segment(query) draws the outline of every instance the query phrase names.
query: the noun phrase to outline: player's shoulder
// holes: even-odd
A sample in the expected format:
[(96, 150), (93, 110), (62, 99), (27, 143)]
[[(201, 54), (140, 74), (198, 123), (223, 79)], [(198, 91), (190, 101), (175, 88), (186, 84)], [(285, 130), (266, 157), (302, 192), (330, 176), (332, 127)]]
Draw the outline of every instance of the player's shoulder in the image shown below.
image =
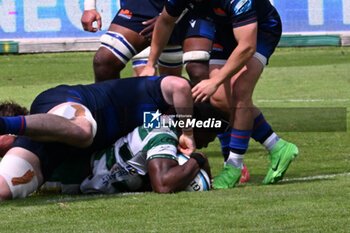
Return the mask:
[[(161, 145), (166, 145), (164, 144), (172, 145), (176, 146), (178, 143), (178, 139), (177, 134), (175, 129), (170, 127), (163, 127), (156, 129), (148, 129), (141, 126), (137, 128), (137, 132), (138, 136), (142, 142), (143, 146), (143, 150), (147, 151), (148, 150), (154, 147)], [(133, 132), (136, 133), (136, 131)]]
[(230, 14), (239, 15), (243, 14), (252, 10), (254, 6), (254, 1), (256, 0), (220, 0), (225, 3), (224, 4), (227, 9), (228, 10), (232, 13)]

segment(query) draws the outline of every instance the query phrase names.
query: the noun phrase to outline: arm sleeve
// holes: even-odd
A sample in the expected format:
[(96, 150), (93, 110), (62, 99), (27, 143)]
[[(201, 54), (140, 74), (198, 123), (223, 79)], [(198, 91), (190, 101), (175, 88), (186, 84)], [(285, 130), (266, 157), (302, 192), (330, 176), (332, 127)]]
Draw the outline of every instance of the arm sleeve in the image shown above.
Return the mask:
[(233, 28), (234, 28), (246, 25), (253, 23), (257, 21), (257, 13), (255, 9), (255, 5), (254, 0), (233, 0), (235, 1), (230, 1), (226, 6), (226, 12), (228, 12), (230, 16), (232, 23)]
[(178, 140), (172, 136), (168, 134), (158, 134), (158, 135), (151, 139), (146, 146), (145, 149), (147, 152), (147, 156), (146, 158), (147, 162), (155, 158), (167, 158), (172, 159), (177, 161), (177, 155), (176, 157)]

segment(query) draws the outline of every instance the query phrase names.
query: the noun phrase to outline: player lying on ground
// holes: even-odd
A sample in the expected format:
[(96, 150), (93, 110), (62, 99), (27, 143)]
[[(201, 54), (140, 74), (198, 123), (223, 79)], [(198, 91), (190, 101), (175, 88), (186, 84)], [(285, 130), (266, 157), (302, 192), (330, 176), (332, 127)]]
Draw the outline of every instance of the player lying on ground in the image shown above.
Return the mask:
[[(158, 193), (167, 193), (181, 191), (187, 187), (197, 175), (201, 168), (205, 170), (210, 178), (210, 169), (208, 161), (204, 154), (200, 153), (193, 153), (188, 161), (182, 165), (178, 165), (177, 148), (177, 133), (175, 129), (167, 128), (149, 130), (140, 126), (126, 136), (120, 139), (113, 145), (105, 150), (95, 154), (94, 153), (92, 166), (93, 166), (92, 174), (81, 183), (80, 190), (84, 193), (110, 193), (140, 191), (148, 191), (152, 190)], [(215, 137), (217, 133), (212, 133), (212, 141)], [(207, 140), (211, 137), (202, 138)]]
[[(178, 133), (175, 128), (163, 127), (159, 129), (147, 129), (140, 126), (126, 136), (120, 139), (113, 145), (107, 149), (93, 155), (93, 174), (83, 181), (80, 188), (83, 193), (114, 193), (124, 191), (144, 191), (151, 187), (153, 191), (160, 193), (169, 193), (184, 190), (191, 182), (202, 167), (211, 178), (209, 164), (204, 154), (198, 153), (192, 154), (190, 160), (182, 166), (178, 165), (177, 156)], [(222, 132), (227, 125), (226, 123), (219, 128), (199, 129), (195, 129), (195, 136), (197, 148), (199, 149), (207, 146), (209, 142), (213, 141), (218, 133)], [(220, 119), (221, 115), (207, 103), (206, 106), (195, 106), (195, 111), (194, 115), (198, 121), (213, 118)]]
[[(178, 165), (176, 153), (177, 153), (178, 133), (182, 134), (180, 129), (165, 127), (158, 129), (147, 129), (142, 127), (138, 127), (126, 136), (118, 140), (113, 146), (94, 154), (93, 173), (82, 183), (81, 188), (83, 193), (99, 192), (100, 193), (113, 193), (125, 191), (148, 191), (150, 186), (155, 192), (162, 193), (174, 192), (183, 190), (190, 184), (202, 167), (210, 177), (210, 168), (205, 155), (198, 153), (192, 154), (190, 159), (183, 166)], [(199, 148), (207, 146), (210, 141), (213, 141), (217, 134), (225, 130), (228, 124), (224, 122), (218, 128), (198, 129), (196, 140)], [(203, 120), (212, 119), (221, 120), (221, 114), (214, 109), (209, 103), (195, 105), (195, 116), (197, 120)], [(21, 178), (23, 180), (28, 173), (27, 166), (24, 170), (14, 164), (11, 168), (5, 170), (15, 169), (18, 174), (24, 174), (24, 176), (12, 178), (11, 183), (16, 182), (19, 186)], [(86, 171), (88, 166), (85, 168), (80, 167), (84, 164), (83, 162), (77, 167), (73, 167), (74, 171), (65, 169), (64, 173), (70, 176), (77, 174), (75, 170)], [(12, 155), (7, 155), (3, 158), (5, 162), (0, 163), (0, 167), (8, 165), (7, 158)], [(21, 192), (29, 192), (30, 186), (23, 186)], [(80, 158), (86, 160), (87, 155)], [(7, 106), (16, 106), (15, 103)], [(69, 158), (63, 162), (69, 162)]]
[[(163, 112), (175, 109), (176, 113), (184, 117), (183, 121), (192, 116), (193, 104), (188, 81), (183, 78), (172, 76), (132, 78), (119, 80), (112, 80), (95, 84), (70, 86), (62, 85), (43, 92), (33, 102), (30, 111), (31, 115), (12, 117), (0, 117), (0, 135), (7, 134), (23, 135), (26, 137), (17, 137), (13, 147), (6, 153), (0, 169), (0, 195), (2, 199), (18, 198), (26, 196), (33, 191), (49, 178), (54, 168), (58, 166), (64, 158), (86, 154), (108, 147), (118, 139), (130, 132), (137, 126), (143, 124), (143, 112), (159, 110)], [(184, 129), (179, 138), (179, 148), (182, 153), (189, 155), (196, 149), (192, 129)], [(13, 166), (26, 170), (29, 174), (18, 174)], [(12, 182), (15, 177), (21, 177), (20, 182)], [(23, 189), (29, 190), (23, 193)]]

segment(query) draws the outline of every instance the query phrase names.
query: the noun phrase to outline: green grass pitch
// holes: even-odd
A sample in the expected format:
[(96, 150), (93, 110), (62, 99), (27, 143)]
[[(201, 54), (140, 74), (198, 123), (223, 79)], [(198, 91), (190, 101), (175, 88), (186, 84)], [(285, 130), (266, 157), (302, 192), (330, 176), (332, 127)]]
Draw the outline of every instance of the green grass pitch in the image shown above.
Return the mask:
[[(285, 180), (275, 185), (261, 185), (269, 163), (265, 149), (259, 144), (252, 140), (244, 161), (251, 173), (251, 181), (246, 184), (241, 184), (233, 189), (198, 193), (181, 192), (176, 194), (163, 195), (151, 193), (142, 193), (126, 195), (48, 195), (32, 196), (23, 200), (8, 201), (0, 203), (0, 232), (220, 232), (350, 232), (350, 135), (347, 129), (350, 119), (349, 115), (350, 99), (350, 47), (323, 47), (319, 48), (280, 48), (275, 52), (256, 87), (254, 98), (256, 105), (262, 108), (266, 116), (281, 137), (296, 144), (300, 151), (300, 156), (291, 165), (285, 176)], [(50, 54), (20, 55), (0, 55), (0, 100), (12, 99), (28, 107), (35, 96), (43, 90), (61, 83), (75, 84), (80, 83), (89, 83), (93, 81), (92, 59), (93, 53), (54, 53)], [(204, 151), (208, 154), (214, 175), (220, 172), (223, 160), (220, 154), (219, 144), (216, 140)], [(129, 65), (123, 72), (122, 76), (131, 76), (131, 69)]]

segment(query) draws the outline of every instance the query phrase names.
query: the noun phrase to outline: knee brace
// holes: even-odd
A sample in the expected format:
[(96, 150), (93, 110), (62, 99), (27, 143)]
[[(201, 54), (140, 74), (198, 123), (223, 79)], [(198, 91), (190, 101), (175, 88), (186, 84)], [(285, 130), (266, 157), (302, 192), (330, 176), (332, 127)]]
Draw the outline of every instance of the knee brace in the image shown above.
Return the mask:
[(158, 63), (163, 66), (166, 67), (173, 68), (178, 67), (182, 65), (182, 55), (183, 55), (182, 51), (182, 47), (179, 45), (170, 45), (166, 46), (159, 58)]
[(102, 35), (100, 39), (101, 45), (102, 46), (108, 49), (121, 61), (125, 64), (135, 55), (136, 55), (136, 51), (134, 48), (127, 40), (122, 34), (115, 32), (109, 31)]
[(0, 166), (0, 174), (6, 181), (9, 187), (12, 194), (12, 199), (23, 198), (34, 192), (38, 187), (38, 179), (33, 167), (29, 162), (24, 159), (14, 155), (5, 155), (1, 161)]
[(148, 59), (150, 52), (150, 47), (147, 47), (147, 48), (143, 50), (139, 53), (133, 57), (132, 58), (132, 64), (133, 68), (139, 66), (143, 66), (147, 64)]
[(208, 51), (198, 50), (197, 51), (193, 51), (185, 52), (183, 55), (183, 63), (185, 64), (189, 62), (196, 61), (209, 61), (210, 57), (210, 53)]
[(70, 120), (76, 117), (83, 117), (89, 121), (91, 125), (91, 129), (92, 131), (93, 137), (95, 137), (97, 130), (97, 124), (91, 113), (89, 109), (88, 109), (83, 105), (78, 103), (68, 102), (70, 103), (63, 104), (52, 112), (51, 113), (65, 118)]

